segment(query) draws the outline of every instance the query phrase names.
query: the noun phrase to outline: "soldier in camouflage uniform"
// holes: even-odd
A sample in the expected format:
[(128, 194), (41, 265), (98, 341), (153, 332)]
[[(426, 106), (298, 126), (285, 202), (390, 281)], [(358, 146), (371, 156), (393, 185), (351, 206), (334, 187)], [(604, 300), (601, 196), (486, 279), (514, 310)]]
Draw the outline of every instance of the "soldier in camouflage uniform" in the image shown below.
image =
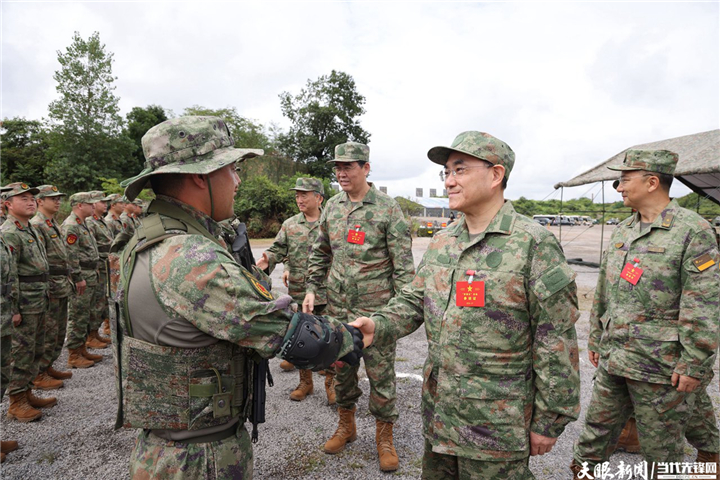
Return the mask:
[[(668, 194), (679, 155), (666, 150), (628, 150), (622, 165), (607, 167), (622, 172), (618, 188), (625, 205), (638, 211), (616, 228), (603, 258), (590, 320), (591, 327), (588, 345), (590, 362), (597, 368), (592, 396), (583, 431), (576, 444), (571, 467), (577, 478), (584, 465), (591, 473), (595, 465), (607, 460), (629, 415), (635, 412), (641, 450), (647, 462), (683, 462), (684, 433), (696, 402), (698, 388), (704, 389), (711, 377), (718, 347), (720, 278), (717, 265), (720, 257), (710, 225), (695, 213), (680, 207)], [(713, 459), (699, 456), (698, 461), (717, 461), (716, 453)]]
[[(278, 263), (284, 263), (283, 281), (290, 295), (298, 304), (302, 304), (305, 296), (305, 281), (308, 262), (317, 233), (318, 222), (321, 212), (321, 207), (324, 195), (324, 187), (320, 180), (313, 178), (298, 178), (294, 188), (296, 200), (300, 213), (286, 220), (282, 225), (273, 243), (256, 265), (270, 274)], [(291, 400), (301, 401), (313, 392), (312, 372), (308, 370), (300, 370), (300, 384), (290, 395)], [(329, 405), (334, 405), (336, 401), (334, 381), (335, 373), (334, 369), (328, 369), (325, 373), (325, 387)], [(316, 314), (322, 314), (326, 304), (326, 292), (323, 287), (317, 291), (314, 310)], [(295, 368), (285, 360), (281, 365), (282, 369), (288, 371)]]
[(55, 398), (37, 398), (32, 391), (32, 381), (37, 376), (44, 351), (45, 328), (44, 324), (48, 306), (48, 296), (49, 266), (42, 238), (29, 223), (37, 208), (34, 196), (39, 190), (19, 182), (8, 185), (11, 189), (4, 194), (4, 203), (8, 208), (8, 216), (0, 231), (4, 241), (11, 250), (13, 259), (17, 267), (19, 293), (17, 306), (13, 306), (11, 311), (19, 313), (13, 320), (14, 325), (12, 351), (13, 366), (8, 391), (10, 401), (7, 416), (22, 422), (28, 422), (41, 418), (42, 412), (36, 408), (51, 407), (57, 403)]
[(38, 187), (39, 193), (35, 196), (38, 203), (38, 212), (29, 222), (42, 238), (46, 250), (49, 267), (49, 301), (48, 312), (45, 319), (45, 343), (44, 352), (40, 365), (40, 372), (34, 381), (36, 387), (45, 389), (58, 388), (63, 385), (62, 380), (72, 378), (72, 372), (54, 370), (53, 364), (60, 355), (63, 347), (67, 326), (69, 297), (74, 294), (67, 249), (65, 245), (64, 237), (54, 217), (60, 209), (61, 197), (66, 196), (53, 185), (43, 185)]
[[(321, 216), (317, 236), (308, 265), (307, 292), (303, 305), (303, 311), (311, 312), (316, 302), (319, 290), (327, 285), (327, 315), (345, 321), (370, 313), (386, 303), (411, 279), (414, 272), (409, 225), (396, 201), (376, 189), (367, 179), (370, 170), (369, 149), (366, 145), (350, 142), (335, 147), (334, 169), (339, 183), (343, 191), (329, 200)], [(395, 369), (395, 343), (390, 343), (379, 348), (373, 346), (363, 354), (370, 385), (369, 411), (376, 417), (376, 441), (381, 471), (392, 471), (398, 469), (398, 457), (393, 445), (393, 424), (397, 419)], [(336, 398), (339, 409), (339, 424), (337, 430), (324, 446), (325, 453), (336, 454), (356, 438), (354, 415), (357, 401), (362, 392), (358, 385), (358, 368), (345, 365), (337, 369), (336, 382)]]
[(434, 236), (412, 282), (370, 318), (361, 318), (352, 324), (361, 328), (367, 341), (374, 332), (374, 343), (381, 345), (413, 332), (424, 323), (428, 340), (428, 356), (424, 366), (422, 394), (422, 412), (425, 440), (422, 479), (533, 479), (528, 466), (529, 455), (542, 455), (550, 451), (568, 423), (578, 418), (580, 381), (575, 323), (578, 318), (575, 275), (566, 262), (560, 246), (552, 234), (528, 218), (518, 214), (503, 193), (514, 162), (514, 153), (505, 143), (486, 133), (470, 131), (457, 136), (451, 147), (434, 147), (427, 153), (430, 160), (444, 166), (441, 176), (445, 181), (451, 209), (463, 212), (463, 218)]
[(95, 303), (96, 307), (96, 316), (94, 322), (89, 325), (89, 334), (85, 347), (99, 349), (106, 348), (110, 340), (100, 337), (99, 330), (101, 324), (108, 322), (108, 315), (109, 311), (107, 293), (107, 270), (106, 263), (110, 249), (115, 237), (110, 226), (106, 222), (104, 217), (107, 212), (107, 202), (111, 200), (110, 197), (106, 197), (102, 191), (92, 191), (96, 201), (93, 205), (94, 211), (92, 216), (87, 218), (86, 222), (96, 241), (100, 258), (99, 269), (99, 287), (96, 293)]
[[(134, 216), (135, 208), (131, 201), (126, 201), (125, 205), (124, 210), (120, 216), (119, 219), (125, 233), (130, 237), (134, 234), (135, 230), (135, 223)], [(126, 197), (125, 200), (129, 200)]]
[(123, 228), (120, 217), (124, 210), (125, 204), (123, 200), (124, 197), (120, 194), (112, 194), (108, 196), (109, 200), (109, 206), (107, 214), (105, 217), (105, 223), (109, 226), (114, 238), (123, 230)]
[(85, 220), (93, 215), (93, 204), (97, 201), (97, 197), (87, 192), (78, 192), (70, 197), (72, 212), (65, 220), (62, 225), (63, 236), (68, 250), (72, 277), (77, 287), (77, 294), (70, 297), (69, 306), (69, 321), (67, 335), (67, 347), (69, 352), (68, 366), (74, 368), (88, 368), (101, 361), (104, 356), (89, 353), (86, 348), (86, 342), (89, 332), (90, 325), (94, 325), (97, 321), (97, 299), (103, 288), (99, 283), (100, 258), (96, 241)]
[[(182, 117), (164, 122), (148, 130), (142, 141), (147, 167), (136, 177), (125, 181), (127, 198), (132, 200), (149, 183), (156, 195), (138, 229), (121, 254), (119, 263), (122, 267), (117, 295), (120, 317), (111, 327), (119, 354), (118, 371), (121, 405), (118, 424), (141, 429), (130, 462), (130, 478), (217, 479), (252, 478), (252, 446), (244, 424), (248, 410), (248, 398), (243, 392), (253, 393), (248, 372), (253, 356), (272, 357), (282, 347), (283, 356), (297, 364), (301, 358), (293, 353), (298, 340), (303, 339), (304, 351), (318, 350), (323, 358), (307, 359), (306, 367), (327, 367), (339, 357), (358, 363), (361, 338), (355, 329), (302, 314), (293, 314), (291, 297), (272, 293), (262, 284), (269, 279), (255, 266), (251, 272), (235, 262), (221, 237), (220, 221), (232, 217), (234, 196), (239, 182), (234, 163), (263, 151), (237, 149), (225, 123), (217, 117)], [(330, 337), (327, 345), (303, 336), (306, 328), (317, 335)]]

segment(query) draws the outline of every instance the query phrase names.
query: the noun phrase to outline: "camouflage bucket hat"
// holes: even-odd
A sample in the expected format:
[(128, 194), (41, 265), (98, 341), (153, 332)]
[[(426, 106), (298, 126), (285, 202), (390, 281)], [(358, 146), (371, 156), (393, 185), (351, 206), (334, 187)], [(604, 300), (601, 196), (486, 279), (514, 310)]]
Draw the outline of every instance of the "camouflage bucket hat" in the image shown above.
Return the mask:
[(606, 168), (617, 171), (633, 171), (642, 170), (646, 171), (672, 175), (674, 172), (679, 158), (678, 154), (667, 150), (631, 150), (626, 151), (625, 157), (622, 165), (614, 166), (609, 166)]
[(36, 196), (37, 199), (49, 197), (66, 196), (66, 194), (59, 191), (57, 187), (53, 185), (42, 185), (38, 187), (39, 192)]
[(324, 187), (321, 181), (315, 178), (306, 177), (304, 178), (298, 178), (296, 181), (296, 185), (290, 190), (301, 191), (316, 192), (324, 196)]
[(38, 194), (40, 191), (38, 188), (32, 187), (22, 182), (15, 182), (9, 184), (5, 186), (2, 195), (3, 200), (7, 199), (14, 196), (28, 192), (34, 195)]
[(325, 163), (344, 162), (355, 162), (360, 161), (369, 162), (369, 147), (364, 144), (353, 142), (349, 142), (340, 144), (335, 147), (334, 158)]
[(501, 165), (505, 167), (505, 179), (509, 178), (510, 173), (513, 168), (515, 160), (515, 155), (513, 151), (507, 144), (487, 133), (474, 131), (468, 131), (460, 134), (456, 137), (450, 147), (437, 146), (430, 149), (427, 155), (430, 160), (443, 166), (447, 163), (449, 155), (454, 152), (466, 154), (482, 160), (487, 161), (495, 165)]
[(148, 186), (150, 176), (160, 174), (207, 174), (239, 161), (264, 154), (262, 149), (242, 149), (234, 148), (234, 141), (227, 126), (221, 118), (208, 116), (187, 116), (169, 120), (152, 127), (142, 138), (143, 152), (146, 160), (144, 170), (138, 175), (124, 181), (120, 184), (125, 187), (125, 195), (130, 202), (135, 199), (142, 189)]
[(88, 192), (78, 192), (72, 195), (71, 195), (69, 199), (72, 206), (82, 203), (86, 203), (90, 204), (95, 203), (98, 201), (92, 193)]

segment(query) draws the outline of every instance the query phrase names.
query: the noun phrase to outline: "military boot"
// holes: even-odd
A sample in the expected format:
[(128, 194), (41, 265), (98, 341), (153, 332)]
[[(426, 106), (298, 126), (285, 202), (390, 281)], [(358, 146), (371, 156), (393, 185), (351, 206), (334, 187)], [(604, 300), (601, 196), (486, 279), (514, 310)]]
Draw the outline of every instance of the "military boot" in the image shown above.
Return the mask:
[(641, 451), (640, 447), (635, 417), (630, 417), (622, 431), (615, 449), (624, 450), (629, 453), (638, 453)]
[(325, 388), (328, 401), (328, 405), (336, 405), (335, 382), (335, 377), (334, 373), (329, 373), (326, 370), (325, 375)]
[(102, 325), (100, 332), (103, 336), (104, 335), (110, 338), (111, 332), (109, 324), (109, 319), (105, 319)]
[(98, 349), (102, 349), (107, 348), (108, 344), (103, 342), (99, 337), (96, 330), (90, 332), (85, 343), (86, 348)]
[(49, 366), (46, 371), (47, 374), (54, 379), (63, 380), (72, 378), (72, 372), (68, 371), (60, 371), (56, 370), (51, 366)]
[(45, 372), (40, 372), (33, 381), (33, 384), (36, 389), (47, 390), (58, 389), (63, 387), (64, 383), (60, 380), (55, 379), (51, 377)]
[[(710, 452), (698, 450), (697, 454), (696, 463), (716, 463), (716, 472), (720, 474), (720, 454), (716, 452)], [(717, 475), (713, 478), (717, 479), (718, 477)]]
[(355, 441), (357, 437), (355, 419), (355, 407), (351, 410), (340, 407), (338, 410), (339, 416), (339, 424), (337, 429), (331, 438), (326, 443), (324, 446), (325, 453), (332, 454), (338, 453), (344, 449), (346, 444)]
[[(579, 475), (582, 469), (582, 467), (581, 466), (576, 464), (575, 460), (573, 460), (570, 465), (570, 469), (573, 474), (573, 480), (580, 480), (580, 479)], [(585, 475), (583, 478), (587, 478)]]
[(376, 420), (376, 444), (379, 457), (380, 469), (384, 472), (388, 472), (397, 470), (399, 465), (399, 459), (393, 444), (393, 423)]
[(301, 401), (305, 399), (307, 395), (313, 394), (313, 387), (312, 370), (300, 370), (300, 380), (299, 384), (296, 388), (290, 395), (290, 399), (296, 401)]
[(86, 368), (91, 367), (96, 363), (92, 361), (85, 358), (82, 354), (81, 349), (69, 349), (68, 363), (68, 367), (75, 368)]
[(42, 412), (33, 408), (28, 402), (27, 397), (27, 391), (18, 394), (9, 396), (10, 402), (7, 413), (7, 417), (10, 419), (15, 419), (23, 423), (31, 422), (38, 419), (42, 416)]
[(100, 330), (96, 330), (90, 333), (93, 334), (95, 339), (99, 341), (108, 345), (109, 345), (113, 342), (109, 339), (111, 338), (104, 337), (102, 336)]
[(56, 405), (58, 400), (54, 397), (42, 398), (34, 396), (31, 390), (27, 390), (27, 400), (30, 406), (34, 408), (48, 408)]
[(0, 452), (4, 453), (8, 453), (13, 451), (17, 449), (18, 447), (18, 442), (16, 441), (1, 441), (0, 444)]
[(285, 360), (281, 360), (283, 361), (280, 364), (280, 368), (284, 371), (291, 371), (295, 369), (295, 366), (291, 363)]
[(98, 363), (103, 360), (104, 357), (101, 355), (92, 354), (88, 352), (84, 344), (79, 350), (83, 357), (87, 359), (96, 363)]

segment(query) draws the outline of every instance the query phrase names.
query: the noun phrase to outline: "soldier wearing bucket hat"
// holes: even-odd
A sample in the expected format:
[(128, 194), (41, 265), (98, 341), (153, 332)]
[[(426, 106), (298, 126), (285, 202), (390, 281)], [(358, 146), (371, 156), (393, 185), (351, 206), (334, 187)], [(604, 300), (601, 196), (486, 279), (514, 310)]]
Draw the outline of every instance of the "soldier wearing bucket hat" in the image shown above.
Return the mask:
[(54, 406), (57, 402), (54, 397), (44, 398), (37, 398), (32, 391), (33, 381), (38, 375), (45, 348), (45, 319), (48, 307), (49, 269), (46, 251), (40, 235), (29, 222), (37, 210), (37, 204), (34, 195), (40, 191), (21, 182), (8, 184), (9, 189), (3, 193), (3, 202), (8, 209), (8, 217), (0, 229), (0, 233), (4, 242), (12, 251), (12, 260), (17, 267), (19, 292), (16, 303), (11, 306), (14, 325), (11, 356), (13, 363), (10, 382), (7, 388), (10, 399), (7, 417), (22, 422), (28, 422), (41, 418), (42, 412), (37, 409)]
[[(385, 304), (411, 280), (414, 272), (409, 225), (396, 201), (373, 186), (367, 180), (370, 170), (369, 146), (354, 142), (348, 142), (335, 146), (334, 171), (343, 191), (329, 200), (319, 220), (318, 232), (308, 264), (306, 295), (303, 304), (303, 310), (310, 313), (316, 306), (319, 292), (327, 286), (327, 306), (325, 311), (329, 316), (347, 321), (371, 312)], [(380, 469), (384, 471), (397, 471), (399, 460), (393, 442), (393, 426), (399, 415), (396, 403), (396, 385), (394, 367), (396, 347), (393, 343), (379, 348), (372, 348), (364, 354), (364, 361), (370, 384), (369, 410), (376, 420), (376, 444)], [(337, 369), (335, 391), (339, 417), (337, 430), (324, 446), (324, 452), (335, 455), (356, 438), (355, 412), (357, 402), (362, 393), (358, 385), (358, 366), (344, 365)]]
[(515, 163), (515, 155), (506, 143), (486, 133), (469, 130), (457, 136), (450, 146), (431, 147), (427, 158), (443, 166), (442, 175), (452, 209), (462, 211), (463, 217), (433, 237), (413, 281), (383, 308), (352, 323), (379, 346), (411, 333), (424, 324), (429, 343), (422, 391), (422, 412), (432, 412), (424, 420), (423, 479), (467, 478), (534, 478), (528, 467), (529, 455), (541, 455), (550, 451), (567, 424), (577, 418), (580, 410), (579, 396), (578, 349), (574, 322), (579, 318), (574, 276), (555, 237), (532, 220), (517, 213), (510, 202), (504, 199), (504, 185)]
[(49, 292), (49, 303), (48, 312), (45, 318), (45, 346), (39, 373), (34, 381), (35, 387), (45, 389), (60, 388), (63, 384), (62, 380), (72, 378), (72, 373), (65, 371), (57, 370), (52, 366), (61, 354), (67, 329), (69, 296), (74, 295), (72, 283), (70, 277), (70, 267), (68, 253), (60, 225), (56, 222), (55, 217), (60, 208), (61, 200), (66, 194), (62, 192), (54, 185), (43, 185), (38, 187), (39, 192), (36, 196), (38, 210), (35, 216), (30, 220), (31, 224), (43, 238), (50, 269)]
[(100, 260), (98, 288), (92, 302), (96, 310), (96, 314), (90, 324), (88, 338), (86, 342), (86, 348), (105, 349), (111, 341), (100, 336), (99, 331), (101, 324), (107, 325), (105, 331), (109, 333), (108, 314), (109, 310), (106, 292), (107, 278), (107, 270), (105, 266), (111, 247), (115, 237), (110, 226), (106, 222), (104, 218), (108, 209), (107, 202), (111, 201), (111, 197), (106, 195), (101, 191), (92, 191), (91, 193), (96, 201), (93, 205), (93, 214), (86, 221), (88, 227), (95, 238), (98, 249)]
[[(120, 403), (117, 425), (141, 429), (130, 461), (130, 477), (158, 477), (174, 471), (184, 478), (250, 478), (252, 474), (252, 450), (250, 437), (244, 426), (247, 399), (243, 395), (254, 355), (270, 358), (282, 347), (282, 354), (307, 367), (326, 367), (340, 357), (359, 362), (361, 339), (339, 323), (293, 313), (291, 297), (270, 292), (266, 287), (269, 278), (253, 265), (251, 272), (235, 262), (223, 240), (220, 222), (232, 216), (234, 199), (239, 183), (235, 163), (262, 154), (261, 150), (237, 149), (224, 121), (216, 117), (179, 117), (152, 127), (142, 139), (146, 168), (137, 176), (125, 182), (127, 199), (134, 200), (143, 187), (150, 186), (157, 195), (115, 264), (111, 255), (111, 270), (121, 269), (117, 297), (128, 302), (114, 306), (120, 316), (111, 328), (119, 359), (117, 371)], [(329, 344), (318, 343), (306, 330), (331, 339)], [(323, 356), (302, 359), (303, 352), (316, 349)], [(310, 347), (299, 353), (298, 340)]]
[[(283, 223), (271, 246), (257, 263), (258, 267), (270, 274), (278, 263), (284, 263), (283, 281), (290, 295), (298, 304), (302, 304), (305, 296), (305, 281), (308, 261), (317, 232), (317, 227), (324, 195), (323, 182), (315, 178), (297, 178), (295, 186), (290, 189), (295, 191), (295, 199), (300, 212)], [(308, 370), (299, 370), (300, 381), (296, 389), (289, 394), (292, 400), (301, 401), (313, 392), (313, 373)], [(334, 369), (330, 368), (325, 371), (325, 387), (329, 405), (335, 404)], [(323, 287), (317, 294), (315, 313), (322, 314), (326, 304), (326, 293)], [(296, 367), (284, 360), (279, 366), (286, 371), (291, 371)]]
[(679, 156), (670, 150), (627, 150), (622, 164), (607, 168), (621, 172), (617, 188), (625, 204), (636, 212), (616, 227), (602, 261), (590, 322), (588, 357), (597, 370), (584, 428), (575, 446), (572, 467), (577, 479), (584, 466), (592, 472), (595, 465), (606, 461), (620, 434), (623, 448), (641, 449), (647, 463), (682, 462), (685, 455), (685, 438), (698, 449), (696, 462), (717, 464), (720, 457), (719, 434), (712, 404), (705, 389), (712, 380), (718, 345), (718, 300), (720, 296), (720, 255), (711, 225), (694, 212), (683, 208), (669, 194)]

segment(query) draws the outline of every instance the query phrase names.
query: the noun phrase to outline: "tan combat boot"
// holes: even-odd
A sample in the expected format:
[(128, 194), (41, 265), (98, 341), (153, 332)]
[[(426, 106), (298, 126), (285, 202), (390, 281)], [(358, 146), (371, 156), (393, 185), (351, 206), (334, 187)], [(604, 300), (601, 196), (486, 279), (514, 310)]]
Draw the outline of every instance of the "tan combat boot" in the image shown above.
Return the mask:
[(281, 360), (283, 361), (280, 364), (280, 368), (284, 371), (293, 371), (295, 368), (295, 366), (291, 363), (285, 360)]
[(108, 344), (103, 342), (98, 336), (97, 330), (90, 332), (86, 340), (85, 345), (86, 348), (98, 349), (102, 349), (107, 348)]
[(301, 401), (305, 399), (307, 395), (313, 394), (313, 387), (312, 370), (300, 370), (300, 381), (298, 385), (294, 391), (290, 395), (290, 399), (296, 401)]
[(338, 453), (344, 449), (346, 444), (355, 441), (357, 437), (355, 419), (355, 407), (351, 410), (340, 407), (338, 410), (339, 416), (339, 424), (337, 429), (331, 438), (326, 443), (324, 446), (325, 453), (332, 454)]
[(60, 371), (56, 370), (51, 366), (49, 366), (46, 371), (47, 374), (54, 379), (63, 380), (72, 378), (72, 372), (66, 371)]
[(103, 360), (104, 357), (101, 355), (92, 354), (88, 352), (84, 344), (79, 350), (82, 356), (87, 359), (96, 363), (98, 363)]
[[(698, 450), (697, 454), (696, 463), (716, 463), (716, 472), (720, 474), (720, 454), (716, 452), (710, 452)], [(713, 478), (717, 479), (718, 477), (717, 475)]]
[(56, 405), (58, 400), (54, 397), (42, 398), (34, 396), (32, 390), (28, 390), (26, 397), (29, 405), (34, 408), (48, 408)]
[(9, 396), (10, 402), (7, 413), (7, 417), (10, 419), (15, 419), (23, 423), (31, 422), (38, 419), (42, 416), (42, 412), (33, 408), (28, 402), (27, 397), (27, 391), (18, 394)]
[(111, 332), (109, 323), (109, 319), (105, 319), (102, 325), (100, 332), (101, 334), (106, 336), (109, 337), (111, 336)]
[(69, 349), (68, 367), (75, 368), (88, 368), (93, 366), (96, 363), (87, 359), (83, 356), (80, 349)]
[(46, 390), (50, 390), (62, 388), (65, 384), (60, 380), (58, 380), (51, 377), (45, 372), (40, 372), (33, 381), (33, 384), (36, 389)]
[(1, 441), (0, 444), (0, 452), (4, 453), (8, 453), (13, 451), (17, 449), (18, 447), (18, 442), (16, 441)]
[(326, 370), (325, 375), (325, 388), (328, 401), (328, 405), (336, 405), (335, 382), (335, 377), (334, 373), (329, 373)]
[(101, 335), (99, 330), (94, 331), (90, 333), (93, 334), (95, 339), (99, 341), (108, 345), (109, 345), (113, 342), (109, 339), (111, 338), (104, 337)]
[(399, 459), (393, 444), (393, 423), (376, 420), (376, 442), (381, 472), (388, 472), (397, 470), (399, 465)]
[[(570, 469), (573, 474), (573, 480), (580, 480), (579, 477), (580, 471), (581, 473), (582, 468), (581, 466), (576, 464), (575, 460), (573, 460), (570, 465)], [(586, 478), (588, 477), (584, 477), (582, 478)]]
[(641, 451), (640, 447), (635, 417), (630, 417), (622, 431), (617, 444), (616, 449), (622, 449), (629, 453), (638, 453)]

